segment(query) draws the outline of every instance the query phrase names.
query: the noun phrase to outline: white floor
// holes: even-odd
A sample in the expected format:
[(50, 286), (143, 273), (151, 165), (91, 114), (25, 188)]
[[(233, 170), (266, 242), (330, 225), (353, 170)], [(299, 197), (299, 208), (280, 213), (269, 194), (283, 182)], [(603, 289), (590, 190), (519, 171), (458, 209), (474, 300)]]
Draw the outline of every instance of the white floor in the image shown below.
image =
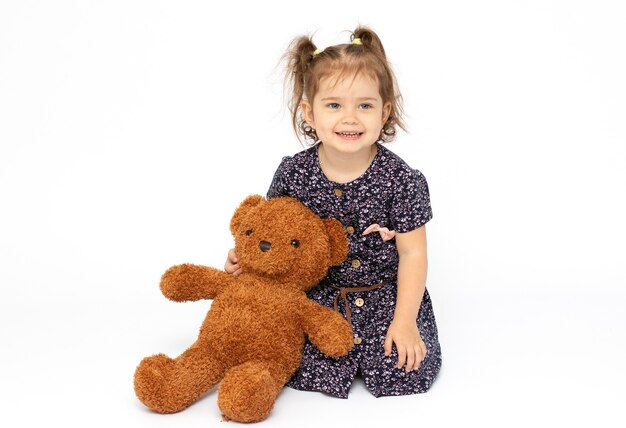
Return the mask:
[[(272, 414), (262, 425), (276, 427), (386, 426), (390, 424), (433, 427), (472, 426), (482, 427), (571, 426), (620, 427), (626, 423), (623, 407), (626, 379), (626, 320), (623, 295), (573, 295), (565, 299), (561, 296), (440, 296), (433, 290), (444, 355), (444, 364), (438, 379), (428, 394), (412, 396), (373, 398), (358, 378), (347, 401), (320, 394), (285, 389), (278, 399)], [(214, 391), (182, 413), (162, 416), (147, 410), (134, 396), (132, 382), (133, 369), (143, 356), (159, 352), (175, 355), (190, 344), (208, 306), (206, 302), (175, 304), (153, 293), (147, 301), (125, 300), (125, 296), (70, 300), (51, 291), (48, 295), (34, 296), (24, 289), (1, 302), (0, 327), (2, 346), (0, 400), (3, 404), (1, 420), (10, 422), (11, 427), (41, 426), (52, 423), (70, 427), (109, 427), (117, 425), (140, 427), (178, 426), (199, 427), (214, 426), (221, 422)]]

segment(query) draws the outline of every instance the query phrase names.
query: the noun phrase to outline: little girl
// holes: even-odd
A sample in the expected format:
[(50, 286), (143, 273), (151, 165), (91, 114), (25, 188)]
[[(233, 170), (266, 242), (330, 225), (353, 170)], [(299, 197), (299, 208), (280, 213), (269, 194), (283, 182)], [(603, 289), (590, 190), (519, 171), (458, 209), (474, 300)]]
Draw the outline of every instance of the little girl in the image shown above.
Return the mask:
[[(358, 27), (351, 36), (351, 43), (317, 49), (309, 37), (304, 36), (294, 39), (286, 55), (291, 101), (292, 122), (297, 135), (315, 143), (310, 148), (283, 159), (276, 172), (267, 195), (268, 199), (287, 195), (296, 198), (322, 217), (341, 220), (349, 239), (349, 257), (341, 266), (331, 268), (325, 280), (309, 292), (309, 297), (321, 304), (339, 310), (353, 326), (354, 346), (348, 356), (338, 359), (326, 357), (310, 342), (306, 342), (301, 367), (287, 385), (297, 389), (321, 391), (346, 399), (354, 376), (360, 371), (367, 387), (374, 396), (413, 394), (427, 392), (441, 367), (441, 353), (431, 301), (426, 289), (427, 253), (425, 225), (432, 217), (428, 187), (425, 177), (381, 144), (394, 138), (397, 126), (404, 129), (400, 99), (395, 79), (378, 36), (368, 28)], [(236, 275), (241, 272), (235, 252), (231, 249), (224, 270)]]

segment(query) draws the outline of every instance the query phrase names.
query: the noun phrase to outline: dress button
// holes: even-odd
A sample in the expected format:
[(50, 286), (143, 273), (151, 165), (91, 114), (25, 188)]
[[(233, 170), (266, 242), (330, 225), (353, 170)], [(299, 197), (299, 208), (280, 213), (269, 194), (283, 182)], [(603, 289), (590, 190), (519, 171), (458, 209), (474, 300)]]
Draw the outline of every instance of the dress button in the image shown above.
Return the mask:
[(341, 197), (343, 195), (343, 191), (341, 189), (337, 188), (333, 190), (335, 191), (334, 192), (337, 197)]
[(361, 264), (360, 260), (356, 259), (353, 259), (351, 263), (352, 268), (358, 268), (362, 265)]
[(364, 304), (364, 299), (360, 298), (357, 298), (355, 301), (355, 305), (358, 307), (362, 307)]
[(354, 344), (358, 345), (362, 343), (362, 338), (358, 337), (355, 337), (354, 340)]
[(355, 231), (354, 227), (350, 226), (349, 226), (347, 227), (346, 228), (346, 232), (347, 230), (348, 234), (352, 235)]

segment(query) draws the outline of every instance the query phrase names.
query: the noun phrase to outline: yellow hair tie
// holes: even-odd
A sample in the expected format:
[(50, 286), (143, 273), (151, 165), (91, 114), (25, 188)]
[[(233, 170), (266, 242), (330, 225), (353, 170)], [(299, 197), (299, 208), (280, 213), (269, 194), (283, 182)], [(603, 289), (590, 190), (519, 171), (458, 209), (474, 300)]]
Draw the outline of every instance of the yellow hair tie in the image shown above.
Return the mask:
[(351, 43), (351, 44), (358, 45), (362, 45), (362, 42), (360, 38), (354, 38)]
[(314, 57), (320, 54), (321, 52), (322, 54), (322, 50), (318, 49), (316, 49), (313, 53), (313, 57)]

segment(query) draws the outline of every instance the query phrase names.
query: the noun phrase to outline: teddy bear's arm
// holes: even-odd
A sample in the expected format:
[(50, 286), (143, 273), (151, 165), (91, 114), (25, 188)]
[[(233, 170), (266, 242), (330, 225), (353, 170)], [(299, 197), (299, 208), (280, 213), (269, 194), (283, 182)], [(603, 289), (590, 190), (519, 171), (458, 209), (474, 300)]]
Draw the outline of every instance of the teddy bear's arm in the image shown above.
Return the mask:
[(336, 311), (318, 304), (308, 299), (305, 303), (300, 306), (301, 310), (302, 324), (305, 331), (312, 343), (318, 347), (323, 353), (331, 357), (337, 357), (346, 355), (352, 349), (353, 343), (353, 336), (350, 324)]
[(170, 268), (162, 275), (160, 286), (162, 293), (169, 299), (175, 301), (194, 301), (204, 299), (214, 299), (222, 290), (235, 281), (235, 277), (224, 272), (211, 267), (189, 264), (182, 264)]

